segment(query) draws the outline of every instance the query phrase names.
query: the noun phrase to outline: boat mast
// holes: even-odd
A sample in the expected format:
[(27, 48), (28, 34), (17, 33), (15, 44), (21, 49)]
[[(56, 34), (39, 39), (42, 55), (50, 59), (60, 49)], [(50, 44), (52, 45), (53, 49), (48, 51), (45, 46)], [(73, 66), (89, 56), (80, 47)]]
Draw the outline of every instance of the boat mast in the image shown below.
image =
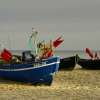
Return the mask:
[[(34, 54), (34, 49), (35, 49), (35, 55), (37, 55), (37, 36), (38, 32), (36, 30), (35, 31), (33, 27), (32, 30), (32, 31), (29, 41), (30, 46)], [(34, 47), (34, 48), (33, 48), (33, 47)]]
[(10, 51), (11, 49), (11, 44), (10, 33), (8, 35), (8, 45)]

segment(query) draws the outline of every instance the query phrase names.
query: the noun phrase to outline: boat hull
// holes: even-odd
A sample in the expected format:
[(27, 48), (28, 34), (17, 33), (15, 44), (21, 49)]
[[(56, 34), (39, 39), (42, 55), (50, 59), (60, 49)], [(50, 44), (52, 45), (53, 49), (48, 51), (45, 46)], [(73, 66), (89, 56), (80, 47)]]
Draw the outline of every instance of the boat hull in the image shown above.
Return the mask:
[(76, 64), (76, 56), (71, 56), (73, 57), (69, 57), (60, 59), (60, 65), (59, 69), (64, 70), (73, 70)]
[[(53, 73), (57, 72), (59, 68), (59, 57), (53, 57), (49, 59), (42, 62), (43, 63), (41, 66), (40, 62), (36, 67), (36, 63), (34, 66), (34, 63), (14, 64), (6, 65), (1, 67), (0, 70), (0, 77), (5, 78), (12, 80), (24, 82), (39, 83), (52, 83), (53, 77)], [(7, 67), (8, 66), (10, 67)]]
[(78, 64), (84, 69), (94, 69), (92, 70), (100, 69), (100, 60), (96, 60), (86, 59), (79, 59)]

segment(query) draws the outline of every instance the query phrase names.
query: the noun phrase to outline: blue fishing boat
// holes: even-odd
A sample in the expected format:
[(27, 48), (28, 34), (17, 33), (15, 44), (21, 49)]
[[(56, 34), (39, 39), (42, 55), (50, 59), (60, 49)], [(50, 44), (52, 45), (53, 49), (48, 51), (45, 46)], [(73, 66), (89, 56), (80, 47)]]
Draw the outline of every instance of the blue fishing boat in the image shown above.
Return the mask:
[(29, 46), (31, 50), (29, 51), (23, 51), (21, 56), (17, 55), (13, 55), (9, 50), (5, 49), (1, 52), (0, 57), (0, 77), (12, 80), (24, 82), (33, 83), (33, 84), (36, 83), (42, 83), (44, 84), (51, 85), (51, 84), (53, 80), (53, 74), (58, 71), (59, 67), (60, 59), (60, 57), (54, 56), (46, 58), (40, 58), (38, 51), (36, 38), (37, 36), (37, 31), (32, 31), (32, 33), (30, 37), (29, 38)]
[(0, 77), (12, 80), (24, 82), (33, 83), (33, 84), (36, 83), (41, 83), (49, 85), (51, 85), (51, 84), (53, 80), (53, 74), (58, 71), (59, 67), (60, 59), (59, 57), (53, 57), (39, 61), (35, 62), (34, 61), (28, 62), (16, 63), (0, 64)]

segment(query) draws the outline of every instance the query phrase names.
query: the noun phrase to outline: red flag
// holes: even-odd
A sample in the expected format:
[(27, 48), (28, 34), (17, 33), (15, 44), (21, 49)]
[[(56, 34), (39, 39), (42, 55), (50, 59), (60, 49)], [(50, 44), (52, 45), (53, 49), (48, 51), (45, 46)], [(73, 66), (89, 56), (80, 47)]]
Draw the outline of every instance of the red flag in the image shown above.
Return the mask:
[(64, 40), (63, 41), (61, 36), (58, 38), (54, 41), (53, 40), (53, 45), (55, 48), (59, 46)]
[(53, 52), (52, 51), (48, 51), (46, 55), (47, 57), (48, 58), (53, 56)]
[(86, 48), (85, 51), (89, 56), (89, 57), (94, 58), (92, 50), (91, 50), (88, 48)]
[(95, 59), (100, 59), (97, 52), (95, 52), (95, 56), (94, 54)]
[(51, 50), (47, 50), (49, 51), (44, 52), (42, 56), (42, 58), (45, 58), (46, 59), (53, 56), (53, 51)]
[(4, 49), (1, 53), (1, 57), (4, 61), (8, 62), (12, 59), (12, 55), (10, 51), (6, 49)]

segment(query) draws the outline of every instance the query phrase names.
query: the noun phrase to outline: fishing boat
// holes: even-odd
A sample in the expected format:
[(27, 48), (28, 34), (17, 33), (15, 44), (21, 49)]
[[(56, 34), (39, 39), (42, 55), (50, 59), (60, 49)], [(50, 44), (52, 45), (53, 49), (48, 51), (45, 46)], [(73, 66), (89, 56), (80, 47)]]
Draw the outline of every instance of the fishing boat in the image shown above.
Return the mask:
[(62, 70), (73, 70), (76, 64), (76, 59), (77, 61), (76, 56), (70, 56), (72, 57), (68, 57), (62, 58), (60, 60), (60, 65), (59, 69)]
[(93, 59), (95, 60), (89, 59), (84, 59), (81, 58), (78, 60), (78, 64), (84, 69), (100, 69), (100, 60), (98, 59)]
[(32, 33), (30, 37), (29, 38), (29, 46), (31, 50), (32, 51), (23, 51), (21, 56), (17, 55), (13, 55), (9, 50), (4, 48), (2, 52), (0, 54), (0, 77), (12, 80), (26, 82), (34, 84), (35, 83), (41, 83), (49, 85), (51, 85), (51, 84), (53, 80), (53, 74), (58, 71), (59, 68), (60, 58), (61, 57), (53, 56), (54, 55), (50, 56), (46, 57), (48, 58), (44, 57), (40, 57), (37, 46), (37, 40), (36, 42), (37, 33), (39, 32), (35, 31), (32, 31)]
[(84, 69), (94, 69), (92, 70), (96, 69), (100, 69), (100, 60), (98, 52), (93, 52), (90, 48), (86, 48), (85, 51), (85, 52), (88, 56), (90, 58), (82, 58), (78, 57), (78, 62), (77, 63)]
[(24, 82), (33, 83), (33, 84), (36, 83), (41, 83), (49, 85), (51, 85), (53, 78), (53, 74), (58, 71), (59, 67), (59, 63), (60, 63), (59, 57), (50, 57), (52, 58), (45, 59), (41, 61), (33, 62), (35, 61), (28, 62), (14, 63), (0, 64), (0, 77), (7, 79), (10, 79), (11, 80)]

